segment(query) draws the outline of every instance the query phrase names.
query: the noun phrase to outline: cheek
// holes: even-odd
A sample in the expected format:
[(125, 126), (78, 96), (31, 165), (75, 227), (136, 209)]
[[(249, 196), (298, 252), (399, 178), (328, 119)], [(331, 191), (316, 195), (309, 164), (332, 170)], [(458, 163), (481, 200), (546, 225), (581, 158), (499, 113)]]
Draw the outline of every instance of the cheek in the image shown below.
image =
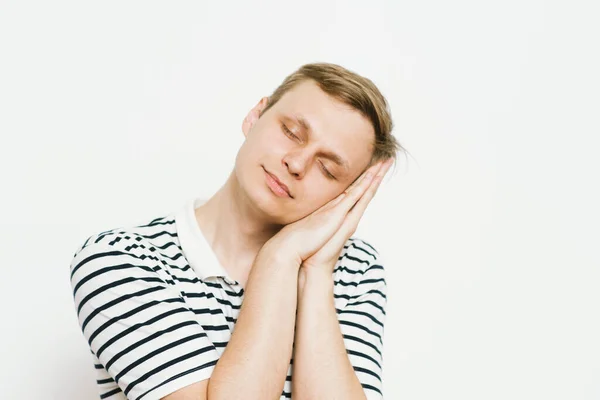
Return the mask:
[(284, 154), (291, 149), (293, 145), (292, 141), (276, 128), (270, 128), (257, 131), (255, 136), (251, 138), (249, 143), (253, 150), (261, 153), (262, 154), (274, 154), (272, 155)]
[(265, 145), (269, 148), (278, 149), (287, 151), (289, 149), (293, 148), (294, 142), (289, 138), (282, 132), (281, 133), (280, 128), (274, 128), (269, 134), (264, 136)]
[(238, 152), (241, 161), (248, 161), (253, 160), (262, 159), (264, 155), (270, 151), (269, 140), (262, 132), (258, 131), (254, 131), (246, 139), (242, 144)]

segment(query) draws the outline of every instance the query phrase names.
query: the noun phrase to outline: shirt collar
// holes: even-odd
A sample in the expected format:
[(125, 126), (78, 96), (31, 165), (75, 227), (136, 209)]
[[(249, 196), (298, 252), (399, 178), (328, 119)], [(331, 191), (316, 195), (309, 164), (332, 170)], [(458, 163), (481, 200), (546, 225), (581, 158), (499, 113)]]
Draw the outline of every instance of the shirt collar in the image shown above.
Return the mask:
[(207, 201), (203, 198), (195, 198), (188, 201), (184, 207), (180, 208), (176, 214), (175, 219), (177, 233), (183, 253), (192, 268), (201, 280), (211, 277), (224, 277), (226, 281), (233, 282), (225, 270), (220, 263), (201, 230), (197, 222), (195, 215), (195, 209)]

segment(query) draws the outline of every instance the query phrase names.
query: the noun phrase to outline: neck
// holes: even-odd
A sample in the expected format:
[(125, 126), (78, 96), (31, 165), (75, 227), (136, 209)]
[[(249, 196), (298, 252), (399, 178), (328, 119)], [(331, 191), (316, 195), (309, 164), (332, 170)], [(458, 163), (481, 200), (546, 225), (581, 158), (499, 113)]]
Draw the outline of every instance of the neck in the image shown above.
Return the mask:
[(265, 214), (253, 205), (239, 185), (233, 170), (225, 184), (207, 201), (195, 210), (196, 220), (202, 232), (222, 265), (231, 277), (244, 285), (250, 272), (254, 260), (259, 251), (266, 242), (283, 227), (279, 225), (269, 223)]

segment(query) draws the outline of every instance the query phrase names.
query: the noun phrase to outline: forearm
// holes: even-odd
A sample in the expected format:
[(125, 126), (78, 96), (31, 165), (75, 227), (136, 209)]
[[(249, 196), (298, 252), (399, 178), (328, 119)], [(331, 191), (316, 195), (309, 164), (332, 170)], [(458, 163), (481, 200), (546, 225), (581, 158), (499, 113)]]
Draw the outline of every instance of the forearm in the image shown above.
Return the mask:
[(300, 273), (301, 284), (298, 294), (298, 310), (296, 322), (292, 387), (292, 396), (295, 400), (336, 399), (365, 399), (364, 391), (349, 360), (344, 343), (335, 308), (333, 293), (333, 276), (326, 268), (321, 269), (301, 268)]
[(291, 357), (294, 331), (297, 296), (297, 279), (299, 266), (292, 260), (284, 260), (272, 253), (258, 254), (253, 266), (245, 289), (244, 300), (232, 335), (210, 378), (208, 392), (210, 400), (239, 398), (242, 393), (244, 399), (279, 399), (284, 385)]

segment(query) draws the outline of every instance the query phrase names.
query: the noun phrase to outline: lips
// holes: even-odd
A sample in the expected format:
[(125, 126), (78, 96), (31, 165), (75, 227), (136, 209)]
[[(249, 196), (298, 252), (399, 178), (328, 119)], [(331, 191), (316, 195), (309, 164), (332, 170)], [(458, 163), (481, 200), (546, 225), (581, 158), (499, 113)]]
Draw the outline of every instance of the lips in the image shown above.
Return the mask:
[(290, 192), (288, 187), (275, 175), (271, 173), (265, 169), (265, 172), (270, 175), (277, 184), (286, 191), (290, 198), (294, 198), (293, 197)]

